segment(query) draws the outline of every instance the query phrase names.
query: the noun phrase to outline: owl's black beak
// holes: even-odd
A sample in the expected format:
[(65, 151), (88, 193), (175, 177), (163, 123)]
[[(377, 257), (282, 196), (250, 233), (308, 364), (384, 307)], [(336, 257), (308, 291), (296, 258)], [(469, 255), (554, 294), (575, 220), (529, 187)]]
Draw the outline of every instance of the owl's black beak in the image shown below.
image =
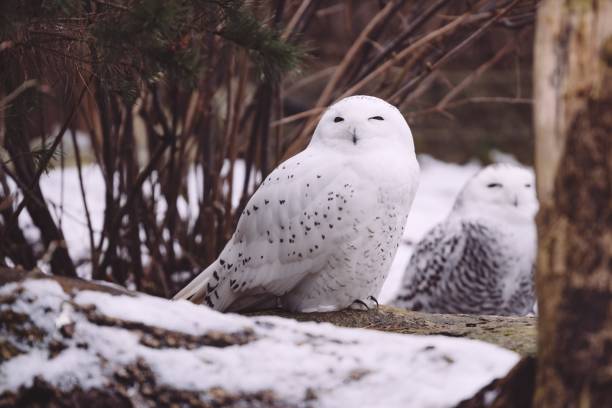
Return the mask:
[(515, 196), (513, 201), (513, 205), (516, 207), (518, 207), (519, 201), (518, 202), (518, 197)]
[(353, 144), (357, 145), (358, 138), (356, 133), (356, 129), (354, 127), (352, 133), (352, 138)]

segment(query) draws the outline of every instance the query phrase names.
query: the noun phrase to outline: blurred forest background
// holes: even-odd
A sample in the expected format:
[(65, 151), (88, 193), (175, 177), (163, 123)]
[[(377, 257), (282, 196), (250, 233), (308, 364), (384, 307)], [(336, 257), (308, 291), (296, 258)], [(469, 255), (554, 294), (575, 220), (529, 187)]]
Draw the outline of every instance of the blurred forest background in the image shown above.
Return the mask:
[[(510, 153), (526, 164), (532, 164), (532, 54), (536, 0), (280, 0), (258, 1), (224, 0), (7, 0), (0, 2), (0, 264), (28, 269), (39, 267), (58, 275), (94, 277), (168, 298), (212, 260), (231, 236), (240, 211), (259, 182), (280, 161), (304, 148), (322, 110), (333, 101), (347, 95), (363, 93), (381, 97), (401, 108), (413, 130), (417, 152), (460, 163), (476, 158), (486, 163), (495, 151)], [(62, 200), (82, 202), (95, 187), (83, 169), (98, 165), (103, 174), (104, 220), (97, 229), (86, 204), (84, 218), (89, 232), (86, 253), (76, 254), (66, 245), (62, 229), (63, 202), (53, 202), (41, 191), (40, 180), (50, 168), (78, 171), (79, 189), (62, 193)], [(35, 240), (20, 221), (26, 211), (37, 231)]]

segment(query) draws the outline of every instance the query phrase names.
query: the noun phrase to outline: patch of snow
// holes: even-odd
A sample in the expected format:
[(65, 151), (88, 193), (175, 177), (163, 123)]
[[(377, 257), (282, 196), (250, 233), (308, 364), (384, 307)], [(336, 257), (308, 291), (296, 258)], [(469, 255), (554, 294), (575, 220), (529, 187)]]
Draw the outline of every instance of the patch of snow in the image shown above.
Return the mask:
[(2, 380), (0, 384), (0, 393), (9, 390), (15, 390), (21, 386), (31, 386), (35, 377), (39, 377), (65, 391), (69, 390), (77, 386), (87, 389), (93, 387), (104, 387), (106, 383), (99, 363), (99, 359), (89, 351), (76, 348), (69, 348), (59, 353), (56, 357), (49, 359), (48, 351), (35, 349), (26, 354), (20, 355), (9, 360), (0, 366), (0, 373)]
[(214, 319), (208, 319), (202, 322), (202, 307), (191, 302), (183, 300), (170, 302), (165, 299), (156, 297), (143, 295), (135, 297), (125, 296), (113, 296), (105, 293), (92, 291), (80, 291), (74, 299), (75, 303), (83, 306), (91, 304), (96, 306), (104, 315), (132, 322), (138, 322), (159, 327), (164, 329), (197, 335), (201, 335), (210, 330), (239, 331), (245, 329), (234, 315), (215, 313)]

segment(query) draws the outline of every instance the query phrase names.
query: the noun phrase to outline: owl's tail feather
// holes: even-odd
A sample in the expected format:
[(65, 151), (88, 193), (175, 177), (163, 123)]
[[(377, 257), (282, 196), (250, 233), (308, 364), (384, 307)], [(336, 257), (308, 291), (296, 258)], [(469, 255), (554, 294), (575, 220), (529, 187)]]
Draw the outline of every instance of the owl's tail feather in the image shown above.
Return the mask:
[(213, 309), (223, 311), (228, 301), (233, 301), (233, 297), (229, 291), (224, 289), (229, 289), (229, 285), (225, 284), (225, 278), (220, 276), (221, 268), (218, 259), (209, 266), (173, 297), (173, 300), (185, 299), (197, 303), (205, 304)]

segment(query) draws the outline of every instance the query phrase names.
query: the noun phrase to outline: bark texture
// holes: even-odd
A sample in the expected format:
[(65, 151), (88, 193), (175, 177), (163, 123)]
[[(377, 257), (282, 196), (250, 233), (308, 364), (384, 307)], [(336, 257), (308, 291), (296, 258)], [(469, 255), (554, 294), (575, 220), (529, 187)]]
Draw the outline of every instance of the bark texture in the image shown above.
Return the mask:
[(536, 168), (541, 209), (538, 216), (539, 246), (537, 282), (539, 307), (537, 384), (534, 401), (537, 407), (609, 406), (612, 398), (612, 93), (612, 0), (546, 0), (541, 3), (538, 15), (534, 66), (535, 96)]

